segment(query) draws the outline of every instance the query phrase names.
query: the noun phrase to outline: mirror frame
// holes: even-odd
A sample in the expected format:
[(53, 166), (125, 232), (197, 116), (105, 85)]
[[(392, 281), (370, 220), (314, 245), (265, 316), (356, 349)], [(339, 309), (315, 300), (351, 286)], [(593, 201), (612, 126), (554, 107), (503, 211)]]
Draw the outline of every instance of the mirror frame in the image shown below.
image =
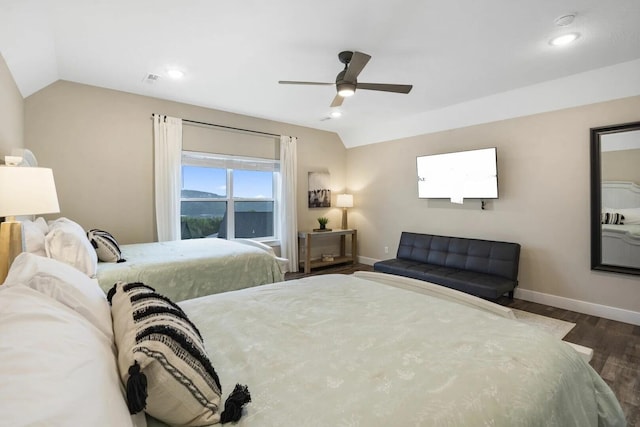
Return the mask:
[(640, 269), (636, 268), (604, 264), (602, 262), (602, 252), (601, 206), (602, 202), (601, 197), (601, 137), (608, 134), (640, 130), (640, 122), (632, 122), (623, 124), (593, 128), (590, 129), (591, 185), (591, 269), (596, 270), (635, 275), (640, 275)]

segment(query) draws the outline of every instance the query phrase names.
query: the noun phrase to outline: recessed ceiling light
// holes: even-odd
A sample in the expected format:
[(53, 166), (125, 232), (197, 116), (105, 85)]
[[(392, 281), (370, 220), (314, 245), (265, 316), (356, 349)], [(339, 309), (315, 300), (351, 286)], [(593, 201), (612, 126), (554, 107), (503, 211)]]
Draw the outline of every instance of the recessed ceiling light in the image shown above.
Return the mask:
[(183, 77), (184, 76), (184, 72), (180, 70), (176, 69), (169, 69), (167, 72), (167, 74), (170, 78), (175, 79), (179, 79)]
[(554, 38), (549, 41), (550, 44), (554, 46), (561, 46), (569, 44), (573, 42), (581, 36), (577, 33), (568, 33), (570, 34), (565, 34)]
[(341, 117), (342, 114), (341, 111), (335, 110), (337, 111), (332, 111), (330, 114), (330, 115), (332, 118), (336, 118)]

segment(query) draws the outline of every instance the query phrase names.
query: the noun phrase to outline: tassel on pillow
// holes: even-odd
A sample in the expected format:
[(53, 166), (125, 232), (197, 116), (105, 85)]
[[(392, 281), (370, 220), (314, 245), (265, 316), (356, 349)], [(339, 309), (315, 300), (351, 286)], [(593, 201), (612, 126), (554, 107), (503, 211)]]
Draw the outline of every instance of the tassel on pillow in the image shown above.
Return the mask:
[(236, 384), (234, 389), (225, 402), (224, 409), (219, 420), (223, 424), (229, 422), (236, 422), (241, 418), (243, 406), (251, 401), (251, 397), (247, 386)]
[(126, 392), (128, 408), (131, 414), (135, 414), (141, 411), (146, 407), (147, 391), (147, 379), (144, 373), (141, 373), (140, 366), (136, 360), (128, 369), (129, 377), (127, 381), (127, 388)]

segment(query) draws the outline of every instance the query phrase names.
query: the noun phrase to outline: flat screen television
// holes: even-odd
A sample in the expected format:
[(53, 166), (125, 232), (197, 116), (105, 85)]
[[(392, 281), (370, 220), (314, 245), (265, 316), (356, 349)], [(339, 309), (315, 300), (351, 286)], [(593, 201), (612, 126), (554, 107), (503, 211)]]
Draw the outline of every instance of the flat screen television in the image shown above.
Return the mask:
[(483, 149), (422, 156), (417, 157), (418, 192), (419, 198), (449, 199), (459, 202), (464, 199), (498, 199), (497, 162), (497, 149), (494, 147)]

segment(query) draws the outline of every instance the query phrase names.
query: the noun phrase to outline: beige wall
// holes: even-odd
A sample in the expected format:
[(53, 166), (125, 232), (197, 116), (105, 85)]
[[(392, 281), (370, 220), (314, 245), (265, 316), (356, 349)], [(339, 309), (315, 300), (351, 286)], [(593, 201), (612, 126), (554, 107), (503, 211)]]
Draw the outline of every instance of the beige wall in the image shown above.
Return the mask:
[(601, 153), (601, 166), (602, 180), (609, 181), (632, 181), (640, 186), (640, 149), (628, 149), (630, 150), (611, 151)]
[[(615, 101), (452, 130), (350, 149), (347, 153), (348, 187), (355, 195), (349, 221), (359, 229), (360, 255), (376, 260), (394, 257), (401, 231), (407, 231), (517, 242), (522, 245), (519, 276), (521, 289), (528, 290), (640, 312), (640, 277), (590, 271), (590, 190), (589, 128), (640, 120), (640, 96)], [(426, 200), (417, 198), (416, 156), (422, 155), (488, 147), (494, 146), (498, 149), (499, 199), (487, 202), (487, 210), (481, 210), (478, 201), (471, 201), (460, 207), (446, 201)], [(390, 249), (385, 255), (384, 246)]]
[(24, 121), (24, 101), (19, 91), (2, 55), (0, 53), (0, 157), (4, 161), (4, 156), (10, 154), (13, 148), (22, 148), (24, 139), (23, 137)]
[[(155, 240), (155, 223), (153, 214), (152, 127), (150, 116), (154, 112), (201, 121), (298, 136), (298, 219), (300, 229), (315, 228), (318, 216), (329, 216), (333, 224), (340, 224), (340, 209), (308, 209), (306, 205), (307, 175), (309, 171), (329, 170), (334, 194), (347, 190), (355, 194), (355, 207), (350, 210), (350, 226), (358, 228), (360, 255), (371, 261), (394, 256), (402, 230), (520, 242), (523, 246), (520, 268), (520, 289), (640, 312), (640, 277), (590, 271), (589, 200), (589, 128), (639, 120), (640, 97), (636, 97), (377, 144), (346, 150), (335, 134), (193, 106), (67, 82), (60, 81), (25, 99), (25, 147), (32, 149), (42, 165), (54, 168), (63, 214), (78, 221), (86, 228), (98, 227), (110, 230), (125, 244)], [(500, 199), (487, 202), (487, 210), (481, 211), (477, 202), (470, 201), (461, 206), (452, 205), (446, 201), (418, 200), (414, 159), (419, 155), (455, 151), (492, 146), (498, 147)]]
[[(309, 210), (306, 206), (307, 172), (321, 168), (330, 170), (333, 190), (337, 193), (345, 188), (346, 150), (336, 134), (173, 102), (63, 81), (59, 81), (26, 98), (25, 103), (25, 146), (34, 152), (41, 165), (53, 168), (60, 200), (61, 214), (77, 221), (85, 228), (102, 228), (112, 232), (121, 243), (150, 242), (156, 239), (154, 212), (153, 170), (152, 113), (158, 113), (187, 119), (298, 137), (298, 220), (300, 229), (316, 227), (315, 217), (325, 215), (339, 222), (340, 212), (337, 208)], [(205, 147), (210, 137), (212, 145), (221, 132), (185, 126), (185, 136), (197, 147)], [(273, 153), (274, 143), (267, 138), (265, 142), (266, 151)], [(242, 144), (242, 137), (233, 136), (234, 143)], [(268, 155), (262, 152), (253, 155)]]

